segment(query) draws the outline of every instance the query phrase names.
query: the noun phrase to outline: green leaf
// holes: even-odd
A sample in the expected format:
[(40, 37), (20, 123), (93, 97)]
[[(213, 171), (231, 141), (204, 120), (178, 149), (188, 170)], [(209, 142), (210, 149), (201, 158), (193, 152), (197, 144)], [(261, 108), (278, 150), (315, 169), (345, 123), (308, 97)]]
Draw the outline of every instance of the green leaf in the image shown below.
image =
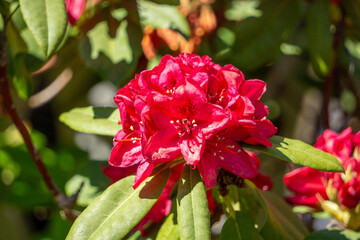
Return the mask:
[(235, 240), (261, 240), (263, 239), (255, 227), (254, 223), (251, 218), (247, 216), (240, 212), (236, 211), (235, 213), (236, 219), (229, 217), (228, 218), (223, 227), (221, 231), (220, 238), (220, 240), (226, 240), (230, 239)]
[(199, 239), (203, 240), (210, 239), (210, 222), (208, 204), (204, 184), (197, 169), (192, 169), (190, 165), (186, 165), (183, 170), (179, 185), (178, 192), (178, 198), (177, 205), (179, 230), (181, 239)]
[(111, 81), (115, 84), (124, 84), (126, 80), (133, 76), (136, 68), (138, 59), (142, 53), (141, 42), (142, 35), (140, 26), (138, 26), (130, 21), (126, 20), (122, 20), (115, 32), (115, 36), (110, 36), (108, 23), (105, 21), (100, 22), (83, 37), (80, 42), (80, 50), (81, 56), (84, 60), (87, 66), (93, 69), (103, 78)]
[(98, 187), (92, 185), (89, 178), (85, 176), (79, 175), (81, 174), (75, 174), (65, 185), (65, 192), (67, 196), (70, 196), (74, 194), (78, 191), (80, 186), (83, 184), (83, 185), (76, 201), (77, 205), (84, 207), (88, 206), (100, 193)]
[(357, 27), (358, 28), (360, 28), (360, 6), (359, 1), (355, 0), (342, 0), (341, 3), (341, 4), (345, 9), (346, 12)]
[(285, 161), (289, 161), (301, 165), (324, 171), (333, 172), (345, 172), (341, 164), (334, 156), (330, 154), (317, 149), (310, 145), (303, 142), (299, 140), (292, 139), (279, 136), (275, 136), (269, 139), (273, 143), (271, 148), (258, 145), (251, 145), (247, 144), (241, 145), (246, 149), (258, 151)]
[(175, 240), (180, 239), (179, 231), (178, 226), (175, 222), (176, 221), (174, 213), (171, 213), (162, 225), (156, 237), (156, 240), (170, 240), (168, 239)]
[(231, 186), (227, 186), (229, 193), (230, 199), (233, 200), (233, 207), (235, 211), (239, 211), (247, 216), (251, 217), (251, 219), (255, 222), (257, 222), (259, 217), (259, 211), (260, 207), (257, 201), (256, 202), (256, 198), (250, 189), (244, 188), (239, 188), (233, 185), (229, 185)]
[(256, 15), (262, 15), (259, 17), (251, 17), (247, 18), (236, 26), (236, 38), (233, 47), (226, 56), (230, 58), (230, 62), (244, 69), (252, 70), (270, 62), (280, 53), (280, 45), (288, 39), (300, 21), (300, 16), (298, 3), (291, 0), (262, 0)]
[(288, 240), (289, 239), (302, 240), (308, 233), (307, 229), (302, 223), (298, 217), (298, 216), (293, 213), (291, 207), (280, 197), (274, 193), (270, 192), (265, 192), (257, 189), (255, 185), (251, 182), (246, 180), (247, 185), (254, 191), (257, 197), (258, 201), (262, 206), (266, 213), (266, 218), (264, 223), (260, 231), (261, 235), (266, 239)]
[(82, 240), (101, 239), (105, 240), (110, 239), (123, 239), (132, 229), (143, 218), (156, 202), (164, 188), (170, 173), (168, 169), (157, 174), (149, 181), (145, 181), (135, 190), (131, 187), (134, 183), (134, 176), (130, 176), (119, 181), (113, 184), (109, 187), (96, 199), (89, 205), (75, 221), (66, 239), (71, 240), (71, 239)]
[(344, 230), (332, 229), (325, 229), (320, 231), (314, 232), (312, 233), (305, 238), (305, 240), (356, 240), (360, 239), (360, 233), (348, 229)]
[(311, 3), (309, 11), (308, 10), (306, 32), (308, 48), (311, 62), (314, 69), (317, 74), (322, 77), (326, 76), (328, 74), (333, 57), (332, 46), (332, 35), (330, 31), (329, 6), (329, 0), (318, 0)]
[(101, 135), (114, 136), (122, 128), (118, 123), (120, 119), (118, 110), (113, 108), (107, 107), (96, 107), (88, 106), (90, 107), (76, 108), (71, 110), (60, 115), (59, 120), (74, 130), (81, 132)]
[(190, 34), (190, 29), (187, 21), (183, 15), (180, 12), (176, 6), (167, 5), (163, 4), (157, 4), (149, 1), (143, 0), (137, 0), (141, 25), (144, 27), (148, 25), (152, 26), (155, 28), (168, 28), (181, 33), (184, 37), (188, 38)]
[(66, 31), (67, 23), (67, 15), (65, 7), (65, 2), (62, 0), (19, 0), (20, 8), (23, 15), (25, 21), (27, 25), (34, 37), (36, 41), (46, 56), (50, 56), (57, 48), (63, 39)]

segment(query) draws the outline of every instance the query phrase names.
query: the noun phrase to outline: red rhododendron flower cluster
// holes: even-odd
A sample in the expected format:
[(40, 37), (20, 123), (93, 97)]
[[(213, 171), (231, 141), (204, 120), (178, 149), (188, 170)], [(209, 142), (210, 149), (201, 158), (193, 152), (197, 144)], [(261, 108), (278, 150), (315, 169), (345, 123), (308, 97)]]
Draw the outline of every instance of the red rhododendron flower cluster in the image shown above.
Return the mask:
[(164, 56), (158, 66), (151, 70), (144, 71), (123, 88), (118, 91), (115, 100), (120, 110), (122, 130), (117, 133), (114, 140), (114, 146), (109, 161), (110, 165), (123, 168), (136, 167), (135, 187), (150, 175), (155, 165), (165, 163), (184, 158), (187, 163), (198, 168), (207, 187), (213, 187), (216, 183), (218, 168), (222, 168), (240, 177), (249, 179), (257, 177), (259, 163), (245, 151), (241, 147), (237, 142), (241, 141), (250, 144), (261, 144), (265, 146), (271, 146), (271, 142), (267, 139), (276, 133), (276, 129), (270, 121), (266, 119), (268, 108), (259, 100), (265, 90), (266, 84), (260, 80), (245, 80), (241, 71), (231, 65), (221, 66), (213, 63), (208, 56), (200, 57), (194, 54), (182, 54), (178, 57)]
[[(271, 179), (257, 172), (260, 164), (258, 159), (253, 153), (243, 150), (238, 142), (271, 146), (268, 138), (274, 135), (277, 130), (270, 121), (266, 119), (268, 108), (259, 100), (265, 90), (266, 84), (260, 80), (245, 80), (241, 71), (231, 65), (221, 66), (213, 63), (208, 56), (200, 57), (194, 54), (182, 54), (178, 57), (164, 56), (156, 67), (151, 70), (144, 71), (123, 88), (118, 91), (114, 99), (120, 111), (122, 129), (116, 134), (109, 162), (111, 166), (105, 169), (105, 174), (115, 181), (136, 172), (134, 189), (149, 176), (157, 165), (172, 162), (173, 166), (170, 178), (160, 198), (148, 215), (139, 224), (143, 224), (148, 220), (156, 221), (166, 216), (170, 209), (170, 191), (180, 176), (184, 162), (198, 168), (206, 186), (212, 188), (217, 182), (218, 169), (222, 168), (242, 178), (250, 179), (260, 188), (266, 190), (271, 188), (272, 184)], [(210, 204), (211, 209), (215, 204)]]
[[(359, 156), (360, 138), (360, 132), (353, 134), (349, 128), (338, 134), (330, 130), (326, 130), (317, 140), (315, 147), (336, 156), (345, 169), (345, 173), (340, 173), (324, 172), (307, 167), (299, 168), (290, 172), (284, 176), (284, 182), (287, 187), (296, 194), (286, 199), (295, 205), (306, 205), (314, 208), (326, 210), (335, 217), (342, 221), (347, 225), (355, 226), (351, 219), (360, 213), (353, 210), (360, 207), (360, 160)], [(356, 228), (360, 227), (359, 220), (357, 226)]]

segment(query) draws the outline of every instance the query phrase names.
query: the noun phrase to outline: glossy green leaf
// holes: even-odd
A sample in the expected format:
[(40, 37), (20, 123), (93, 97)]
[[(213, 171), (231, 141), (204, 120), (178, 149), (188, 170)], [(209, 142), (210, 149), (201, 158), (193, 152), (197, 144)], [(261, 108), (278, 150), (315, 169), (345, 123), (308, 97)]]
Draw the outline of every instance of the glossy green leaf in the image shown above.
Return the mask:
[(108, 23), (105, 21), (100, 22), (83, 37), (80, 42), (80, 53), (86, 64), (97, 72), (103, 78), (111, 81), (115, 84), (123, 84), (133, 76), (137, 65), (138, 59), (142, 53), (141, 42), (142, 35), (140, 27), (128, 20), (122, 20), (115, 32), (115, 36), (110, 36)]
[(342, 0), (341, 3), (341, 4), (345, 9), (346, 12), (352, 20), (358, 29), (359, 27), (360, 29), (360, 6), (359, 1), (355, 0)]
[(270, 192), (266, 192), (259, 190), (251, 181), (246, 181), (247, 185), (253, 190), (257, 197), (258, 201), (262, 206), (266, 214), (266, 218), (264, 223), (260, 230), (261, 235), (266, 239), (288, 240), (289, 239), (302, 240), (308, 233), (307, 229), (302, 223), (298, 217), (298, 216), (293, 213), (291, 207), (279, 196), (274, 193)]
[(204, 184), (197, 169), (192, 169), (192, 166), (186, 165), (183, 170), (179, 185), (178, 192), (177, 210), (178, 214), (178, 220), (180, 236), (180, 239), (196, 239), (203, 240), (210, 239), (210, 222), (208, 204)]
[(332, 47), (332, 35), (330, 31), (329, 6), (329, 0), (318, 0), (310, 4), (310, 8), (308, 12), (307, 19), (306, 33), (307, 39), (308, 49), (312, 65), (315, 71), (318, 75), (323, 77), (327, 75), (329, 71), (333, 56)]
[(228, 217), (221, 231), (220, 238), (220, 240), (226, 240), (230, 239), (235, 240), (261, 240), (263, 239), (256, 228), (255, 227), (254, 223), (251, 218), (247, 216), (240, 212), (236, 211), (235, 214), (235, 219), (231, 217)]
[(233, 202), (233, 207), (235, 211), (239, 211), (247, 216), (249, 216), (254, 222), (258, 222), (259, 212), (260, 207), (256, 199), (256, 198), (250, 189), (244, 188), (239, 188), (233, 185), (229, 185), (231, 186), (227, 186), (229, 193), (230, 198)]
[(19, 0), (20, 8), (23, 15), (25, 21), (27, 25), (34, 37), (36, 41), (46, 56), (50, 56), (57, 48), (63, 39), (66, 31), (67, 23), (67, 15), (65, 7), (65, 2), (62, 0)]
[(134, 183), (134, 176), (130, 176), (119, 181), (113, 184), (109, 187), (84, 210), (74, 223), (66, 239), (87, 240), (91, 240), (100, 239), (104, 240), (117, 239), (123, 239), (131, 230), (148, 212), (158, 199), (164, 188), (170, 173), (169, 169), (156, 174), (150, 181), (145, 181), (135, 190), (131, 187)]
[(88, 106), (90, 107), (76, 108), (71, 110), (60, 115), (59, 120), (74, 130), (81, 132), (101, 135), (114, 136), (122, 128), (118, 123), (120, 119), (118, 109), (107, 107), (96, 107)]
[(251, 150), (255, 150), (283, 160), (288, 161), (301, 165), (324, 171), (333, 172), (345, 172), (341, 164), (334, 156), (330, 154), (317, 149), (310, 145), (303, 142), (299, 140), (292, 139), (279, 136), (275, 136), (269, 139), (273, 143), (271, 148), (258, 145), (252, 145), (246, 144), (242, 146), (245, 148)]
[(188, 23), (185, 18), (180, 12), (176, 6), (167, 5), (163, 4), (158, 4), (145, 0), (138, 0), (138, 6), (140, 21), (143, 27), (149, 25), (155, 28), (168, 28), (177, 31), (186, 37), (189, 37), (190, 33), (190, 29)]
[(236, 39), (232, 49), (227, 55), (232, 63), (244, 69), (253, 70), (273, 60), (280, 52), (280, 45), (289, 38), (292, 33), (297, 26), (300, 20), (300, 16), (298, 3), (291, 0), (265, 0), (260, 3), (259, 9), (256, 12), (258, 17), (249, 17), (242, 21), (236, 28)]
[(332, 229), (325, 229), (320, 231), (314, 232), (312, 233), (305, 238), (305, 240), (359, 240), (360, 238), (360, 233), (348, 229), (344, 230)]
[(176, 240), (180, 239), (179, 231), (178, 226), (175, 221), (176, 221), (174, 213), (171, 213), (162, 225), (156, 237), (156, 240), (167, 240), (171, 239), (172, 240)]

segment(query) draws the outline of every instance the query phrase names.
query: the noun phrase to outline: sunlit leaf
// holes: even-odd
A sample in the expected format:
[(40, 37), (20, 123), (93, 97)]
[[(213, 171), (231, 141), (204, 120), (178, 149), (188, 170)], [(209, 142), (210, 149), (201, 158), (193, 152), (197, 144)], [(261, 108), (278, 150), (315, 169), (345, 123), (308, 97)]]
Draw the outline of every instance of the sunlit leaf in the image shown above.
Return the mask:
[(310, 6), (307, 17), (307, 21), (306, 32), (308, 48), (311, 62), (314, 69), (316, 73), (320, 76), (326, 76), (329, 71), (333, 56), (332, 47), (332, 35), (330, 31), (329, 6), (329, 0), (319, 0), (311, 3)]
[(344, 170), (341, 164), (334, 156), (330, 154), (317, 149), (310, 145), (303, 142), (299, 140), (292, 139), (279, 136), (275, 136), (269, 139), (272, 143), (272, 147), (266, 147), (258, 145), (251, 145), (247, 144), (242, 146), (245, 148), (251, 150), (255, 150), (283, 160), (288, 161), (301, 165), (324, 171), (333, 172), (343, 172)]
[(70, 196), (74, 194), (79, 190), (80, 186), (82, 186), (81, 190), (79, 193), (77, 200), (77, 205), (85, 207), (89, 205), (100, 193), (98, 187), (92, 185), (89, 178), (88, 177), (77, 174), (76, 173), (65, 185), (65, 192), (67, 196)]
[(137, 65), (138, 59), (142, 51), (140, 42), (142, 37), (141, 30), (140, 28), (130, 21), (126, 20), (122, 20), (117, 29), (114, 36), (110, 36), (108, 23), (105, 21), (100, 22), (83, 37), (80, 42), (80, 52), (82, 57), (87, 65), (95, 70), (103, 78), (111, 81), (115, 84), (124, 84), (126, 80), (133, 76)]
[(134, 176), (130, 176), (119, 181), (113, 184), (109, 187), (84, 210), (74, 223), (66, 239), (82, 240), (101, 239), (105, 240), (110, 239), (123, 239), (131, 230), (147, 213), (156, 202), (164, 188), (171, 171), (165, 170), (155, 175), (150, 181), (145, 181), (135, 190), (131, 187), (134, 183)]
[(178, 220), (180, 236), (181, 239), (196, 239), (203, 240), (210, 239), (210, 222), (208, 204), (204, 184), (197, 169), (193, 169), (188, 165), (186, 165), (183, 170), (179, 185), (178, 192), (178, 204), (177, 208), (178, 214)]
[(46, 56), (50, 56), (57, 48), (63, 39), (66, 31), (67, 23), (67, 15), (65, 7), (65, 2), (62, 0), (19, 0), (20, 8), (23, 15), (25, 21), (27, 25), (34, 37), (36, 41), (43, 51)]
[(221, 231), (220, 240), (225, 240), (229, 239), (236, 240), (261, 240), (263, 239), (256, 228), (255, 227), (253, 220), (249, 217), (240, 212), (236, 211), (235, 214), (235, 219), (229, 216), (223, 227)]
[(156, 240), (170, 240), (168, 239), (175, 240), (180, 239), (179, 231), (178, 226), (175, 222), (175, 215), (172, 213), (171, 213), (162, 225), (156, 237)]
[(155, 28), (168, 28), (177, 31), (186, 37), (189, 37), (190, 29), (188, 24), (184, 16), (182, 16), (180, 12), (176, 6), (167, 5), (163, 4), (158, 4), (145, 0), (138, 0), (138, 7), (140, 19), (141, 23), (144, 27), (149, 25)]
[(107, 107), (96, 107), (88, 106), (90, 107), (79, 108), (75, 108), (71, 110), (60, 115), (59, 120), (74, 130), (81, 132), (102, 135), (114, 136), (122, 127), (118, 125), (119, 119), (119, 114), (118, 109)]

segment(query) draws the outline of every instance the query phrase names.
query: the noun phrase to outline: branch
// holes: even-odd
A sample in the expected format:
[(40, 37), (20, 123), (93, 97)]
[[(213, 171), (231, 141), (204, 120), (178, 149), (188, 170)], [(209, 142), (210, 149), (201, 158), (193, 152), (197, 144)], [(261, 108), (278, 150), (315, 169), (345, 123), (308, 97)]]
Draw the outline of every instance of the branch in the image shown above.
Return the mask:
[(0, 47), (0, 94), (2, 95), (5, 108), (12, 120), (22, 136), (26, 146), (41, 176), (47, 187), (50, 191), (55, 201), (59, 206), (65, 216), (69, 220), (74, 221), (79, 214), (79, 212), (73, 209), (78, 195), (79, 191), (72, 196), (68, 197), (63, 194), (59, 189), (51, 177), (44, 164), (38, 152), (31, 139), (30, 135), (20, 117), (16, 109), (16, 107), (12, 99), (10, 91), (9, 80), (7, 74), (7, 67), (8, 63), (7, 52), (7, 44), (6, 33), (7, 19), (3, 15), (4, 23), (4, 28), (2, 34), (2, 43)]

